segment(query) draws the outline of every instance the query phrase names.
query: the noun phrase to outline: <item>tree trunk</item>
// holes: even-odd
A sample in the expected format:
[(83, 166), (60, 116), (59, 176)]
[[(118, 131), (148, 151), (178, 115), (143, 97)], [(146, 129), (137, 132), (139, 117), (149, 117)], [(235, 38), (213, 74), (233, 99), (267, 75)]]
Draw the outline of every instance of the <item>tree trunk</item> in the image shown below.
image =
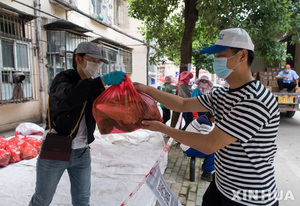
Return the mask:
[(188, 65), (191, 61), (192, 57), (192, 43), (193, 35), (195, 27), (195, 24), (198, 19), (198, 13), (196, 9), (196, 4), (197, 0), (185, 0), (185, 9), (184, 13), (185, 23), (185, 27), (181, 45), (181, 60), (180, 73), (183, 71), (187, 71)]
[(199, 74), (200, 68), (198, 67), (196, 67), (196, 75), (195, 79), (198, 79), (199, 78)]
[[(191, 63), (192, 55), (192, 41), (195, 24), (198, 19), (198, 12), (196, 9), (196, 4), (197, 0), (185, 0), (185, 9), (184, 13), (185, 27), (181, 45), (181, 58), (180, 73), (183, 71), (187, 71), (188, 69), (188, 64)], [(171, 125), (171, 127), (175, 127), (180, 113), (173, 111)]]

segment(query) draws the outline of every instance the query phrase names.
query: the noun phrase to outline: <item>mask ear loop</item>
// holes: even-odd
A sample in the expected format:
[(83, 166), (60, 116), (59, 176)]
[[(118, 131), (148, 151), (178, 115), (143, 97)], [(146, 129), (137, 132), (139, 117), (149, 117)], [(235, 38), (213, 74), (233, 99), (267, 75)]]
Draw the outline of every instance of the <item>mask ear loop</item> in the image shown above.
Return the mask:
[[(238, 63), (235, 67), (231, 69), (233, 73), (235, 69), (240, 65), (242, 61)], [(234, 57), (241, 51), (243, 50), (238, 51), (235, 55), (234, 55), (228, 58), (227, 59), (227, 60)], [(226, 67), (227, 67), (227, 66), (226, 65)]]

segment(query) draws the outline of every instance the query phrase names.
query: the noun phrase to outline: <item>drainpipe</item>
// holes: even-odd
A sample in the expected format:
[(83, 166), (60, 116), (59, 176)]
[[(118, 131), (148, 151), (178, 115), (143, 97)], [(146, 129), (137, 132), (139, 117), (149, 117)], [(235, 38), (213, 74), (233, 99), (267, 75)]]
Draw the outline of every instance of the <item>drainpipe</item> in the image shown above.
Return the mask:
[(147, 49), (147, 61), (146, 65), (147, 63), (146, 68), (146, 75), (147, 81), (146, 79), (147, 83), (146, 85), (149, 85), (149, 63), (150, 65), (149, 59), (150, 53), (149, 55), (150, 51), (150, 47), (148, 44)]
[(46, 111), (45, 94), (45, 90), (44, 83), (45, 85), (44, 78), (44, 67), (43, 56), (42, 37), (41, 21), (40, 6), (41, 8), (40, 0), (38, 0), (34, 2), (35, 8), (37, 8), (34, 12), (37, 17), (36, 22), (37, 27), (36, 32), (37, 46), (38, 52), (39, 66), (39, 70), (40, 76), (39, 74), (40, 80), (40, 93), (42, 108), (42, 122), (45, 123), (46, 115)]

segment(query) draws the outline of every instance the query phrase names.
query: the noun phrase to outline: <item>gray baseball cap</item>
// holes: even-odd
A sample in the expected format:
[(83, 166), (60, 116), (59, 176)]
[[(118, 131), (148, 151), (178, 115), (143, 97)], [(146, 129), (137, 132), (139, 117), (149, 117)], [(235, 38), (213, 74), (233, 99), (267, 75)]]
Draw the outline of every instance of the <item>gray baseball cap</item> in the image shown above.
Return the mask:
[(78, 46), (76, 52), (76, 54), (80, 54), (83, 53), (88, 55), (94, 58), (100, 59), (102, 61), (106, 64), (108, 64), (108, 60), (103, 57), (99, 47), (95, 44), (90, 42), (81, 42)]

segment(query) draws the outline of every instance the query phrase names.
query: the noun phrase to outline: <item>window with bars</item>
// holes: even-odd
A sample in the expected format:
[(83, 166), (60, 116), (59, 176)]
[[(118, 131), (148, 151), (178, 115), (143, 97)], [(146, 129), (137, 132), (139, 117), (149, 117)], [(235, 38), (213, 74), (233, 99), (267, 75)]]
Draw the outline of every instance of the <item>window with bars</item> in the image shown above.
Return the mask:
[(95, 14), (101, 14), (102, 0), (91, 0), (92, 8), (92, 12)]
[(67, 69), (71, 69), (73, 68), (72, 63), (73, 54), (78, 44), (84, 41), (86, 41), (89, 39), (87, 37), (74, 34), (71, 33), (66, 31), (55, 31), (49, 30), (47, 33), (47, 58), (48, 62), (46, 66), (47, 66), (48, 70), (48, 88), (50, 88), (50, 86), (54, 78), (58, 73)]
[(113, 23), (114, 13), (114, 0), (90, 0), (91, 9), (90, 10), (92, 15), (94, 16), (100, 20), (105, 22), (106, 23), (111, 24)]
[(0, 73), (1, 77), (0, 82), (0, 104), (9, 103), (37, 100), (37, 87), (36, 80), (37, 76), (35, 67), (37, 59), (34, 55), (33, 46), (32, 42), (34, 37), (35, 28), (34, 22), (27, 20), (21, 19), (18, 14), (11, 12), (5, 13), (3, 9), (0, 14)]
[[(60, 31), (49, 30), (47, 33), (47, 59), (48, 61), (46, 65), (48, 69), (48, 88), (49, 88), (55, 76), (60, 72), (64, 70), (73, 68), (72, 64), (72, 60), (74, 51), (80, 42), (89, 41), (89, 37), (73, 34), (67, 31)], [(96, 43), (99, 47), (101, 51), (103, 56), (108, 60), (109, 64), (103, 64), (100, 70), (98, 75), (103, 75), (107, 73), (111, 72), (115, 70), (119, 70), (123, 71), (127, 73), (132, 73), (132, 52), (123, 48), (111, 45), (104, 42)]]
[(101, 48), (103, 56), (107, 59), (108, 59), (109, 63), (107, 65), (105, 64), (103, 65), (101, 70), (100, 71), (100, 75), (103, 75), (107, 73), (111, 72), (115, 70), (123, 71), (126, 73), (132, 73), (132, 52), (121, 48), (117, 48), (104, 45), (103, 44)]

